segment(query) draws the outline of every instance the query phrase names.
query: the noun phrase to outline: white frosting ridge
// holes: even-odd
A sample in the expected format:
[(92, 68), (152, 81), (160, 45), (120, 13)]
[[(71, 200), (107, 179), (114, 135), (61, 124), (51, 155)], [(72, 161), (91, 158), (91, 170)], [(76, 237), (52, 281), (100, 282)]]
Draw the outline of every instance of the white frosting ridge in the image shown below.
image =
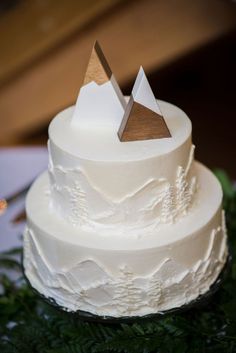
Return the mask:
[(199, 163), (195, 163), (194, 167), (199, 186), (197, 200), (188, 216), (182, 218), (174, 224), (163, 224), (158, 229), (154, 227), (149, 229), (146, 233), (141, 235), (125, 233), (118, 235), (112, 232), (108, 235), (103, 233), (103, 229), (96, 229), (87, 232), (80, 227), (74, 227), (58, 215), (50, 205), (50, 197), (45, 193), (49, 188), (49, 182), (47, 174), (43, 174), (33, 185), (27, 197), (26, 208), (28, 223), (28, 227), (25, 233), (24, 262), (27, 277), (36, 289), (47, 297), (53, 297), (59, 305), (70, 311), (81, 309), (100, 315), (120, 316), (127, 315), (143, 315), (161, 311), (180, 306), (189, 302), (208, 290), (217, 278), (226, 260), (227, 255), (226, 232), (224, 220), (221, 209), (222, 193), (219, 183), (210, 171)]
[[(149, 178), (144, 185), (141, 185), (137, 190), (130, 192), (118, 199), (114, 199), (93, 185), (83, 169), (79, 168), (70, 169), (59, 166), (54, 166), (50, 160), (49, 165), (49, 171), (51, 186), (51, 194), (53, 206), (60, 215), (74, 225), (87, 228), (91, 228), (105, 226), (104, 231), (109, 233), (112, 229), (119, 232), (123, 229), (130, 232), (137, 232), (137, 228), (142, 233), (146, 227), (156, 227), (163, 223), (173, 223), (184, 215), (187, 215), (193, 204), (197, 185), (196, 177), (189, 177), (184, 169), (179, 166), (176, 172), (176, 178), (173, 185), (164, 178), (155, 179)], [(191, 162), (192, 160), (194, 146), (193, 145), (190, 154)]]
[[(67, 233), (67, 240), (90, 248), (93, 246), (104, 249), (110, 249), (118, 247), (118, 249), (140, 249), (142, 250), (148, 246), (158, 245), (158, 246), (170, 244), (187, 236), (183, 229), (187, 231), (189, 226), (192, 232), (205, 225), (210, 217), (217, 212), (221, 204), (222, 198), (222, 190), (215, 176), (205, 167), (199, 163), (194, 162), (194, 167), (198, 180), (199, 185), (197, 198), (196, 202), (188, 216), (182, 218), (177, 222), (173, 224), (162, 224), (157, 228), (154, 226), (149, 228), (141, 235), (137, 232), (131, 236), (127, 233), (122, 232), (118, 233), (111, 232), (106, 234), (104, 227), (92, 229), (85, 229), (82, 227), (75, 227), (60, 216), (51, 206), (51, 199), (48, 193), (49, 187), (49, 178), (46, 172), (34, 183), (28, 194), (26, 208), (30, 213), (28, 221), (33, 222), (46, 232), (48, 232), (55, 237), (55, 230), (57, 237), (63, 241)], [(54, 223), (49, 220), (53, 218), (56, 223), (60, 222), (60, 227), (55, 227)], [(104, 237), (104, 245), (101, 241), (100, 237)], [(122, 237), (125, 239), (125, 243), (121, 242)], [(35, 195), (37, 195), (37, 203), (35, 203)], [(49, 209), (47, 213), (44, 212), (45, 209)], [(193, 221), (197, 218), (197, 223)], [(40, 213), (39, 209), (43, 210)], [(211, 196), (209, 199), (209, 193)]]

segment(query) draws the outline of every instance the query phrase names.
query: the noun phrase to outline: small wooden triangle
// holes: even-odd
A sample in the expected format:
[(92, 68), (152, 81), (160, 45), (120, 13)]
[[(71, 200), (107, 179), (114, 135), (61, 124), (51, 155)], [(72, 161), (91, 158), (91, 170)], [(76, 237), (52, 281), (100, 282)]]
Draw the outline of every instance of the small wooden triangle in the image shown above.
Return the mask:
[(139, 103), (134, 101), (132, 94), (127, 105), (122, 122), (119, 129), (118, 135), (121, 142), (130, 141), (143, 140), (156, 139), (172, 137), (163, 117), (157, 113), (153, 111)]
[(92, 51), (84, 79), (83, 85), (85, 85), (93, 81), (100, 85), (110, 80), (111, 76), (112, 76), (112, 72), (108, 63), (106, 59), (98, 42), (96, 41), (92, 50)]

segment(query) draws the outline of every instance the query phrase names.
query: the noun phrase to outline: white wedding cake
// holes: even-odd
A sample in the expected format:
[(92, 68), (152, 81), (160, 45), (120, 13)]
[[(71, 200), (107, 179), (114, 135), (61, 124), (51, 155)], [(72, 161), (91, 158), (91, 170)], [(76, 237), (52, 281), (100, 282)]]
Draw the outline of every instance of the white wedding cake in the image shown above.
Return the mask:
[(183, 111), (168, 102), (156, 101), (142, 67), (138, 74), (130, 99), (124, 98), (97, 42), (93, 49), (83, 85), (80, 90), (76, 106), (69, 107), (55, 117), (49, 127), (49, 168), (32, 185), (26, 201), (27, 225), (24, 236), (24, 263), (25, 273), (32, 286), (45, 297), (52, 299), (66, 311), (85, 311), (101, 316), (123, 317), (128, 316), (141, 316), (161, 312), (187, 304), (208, 291), (219, 275), (227, 259), (227, 242), (224, 215), (222, 208), (222, 191), (219, 183), (210, 170), (194, 160), (194, 146), (191, 139), (191, 122)]

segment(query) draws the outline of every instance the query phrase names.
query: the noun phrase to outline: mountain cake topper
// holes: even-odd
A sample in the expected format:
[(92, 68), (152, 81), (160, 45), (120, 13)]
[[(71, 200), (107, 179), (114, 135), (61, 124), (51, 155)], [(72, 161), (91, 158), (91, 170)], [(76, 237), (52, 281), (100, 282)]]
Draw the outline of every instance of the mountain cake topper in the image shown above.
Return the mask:
[(144, 140), (165, 138), (172, 137), (161, 112), (160, 108), (152, 91), (142, 67), (140, 67), (130, 98), (125, 110), (123, 118), (118, 133), (119, 138), (121, 142), (129, 141)]
[(103, 130), (118, 131), (119, 126), (123, 116), (126, 104), (124, 97), (117, 82), (107, 61), (98, 42), (96, 41), (93, 47), (87, 67), (83, 83), (80, 90), (71, 122), (72, 125), (81, 130)]
[(110, 80), (112, 73), (111, 69), (106, 59), (98, 42), (96, 41), (92, 50), (91, 54), (85, 75), (83, 85), (85, 85), (93, 81), (100, 85)]

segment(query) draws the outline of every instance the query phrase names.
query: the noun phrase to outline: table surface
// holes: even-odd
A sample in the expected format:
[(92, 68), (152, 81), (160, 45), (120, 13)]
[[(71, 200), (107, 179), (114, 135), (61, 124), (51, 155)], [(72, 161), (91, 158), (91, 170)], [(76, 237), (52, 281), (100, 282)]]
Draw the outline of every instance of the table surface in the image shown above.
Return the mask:
[[(0, 167), (1, 171), (0, 176), (0, 199), (4, 198), (6, 199), (30, 185), (37, 176), (47, 168), (48, 160), (48, 154), (46, 148), (36, 147), (28, 148), (4, 148), (0, 149)], [(17, 223), (13, 223), (14, 218), (23, 211), (25, 206), (25, 194), (23, 194), (10, 203), (6, 211), (0, 217), (0, 251), (8, 250), (13, 247), (19, 247), (22, 243), (22, 233), (26, 223), (23, 221)]]

